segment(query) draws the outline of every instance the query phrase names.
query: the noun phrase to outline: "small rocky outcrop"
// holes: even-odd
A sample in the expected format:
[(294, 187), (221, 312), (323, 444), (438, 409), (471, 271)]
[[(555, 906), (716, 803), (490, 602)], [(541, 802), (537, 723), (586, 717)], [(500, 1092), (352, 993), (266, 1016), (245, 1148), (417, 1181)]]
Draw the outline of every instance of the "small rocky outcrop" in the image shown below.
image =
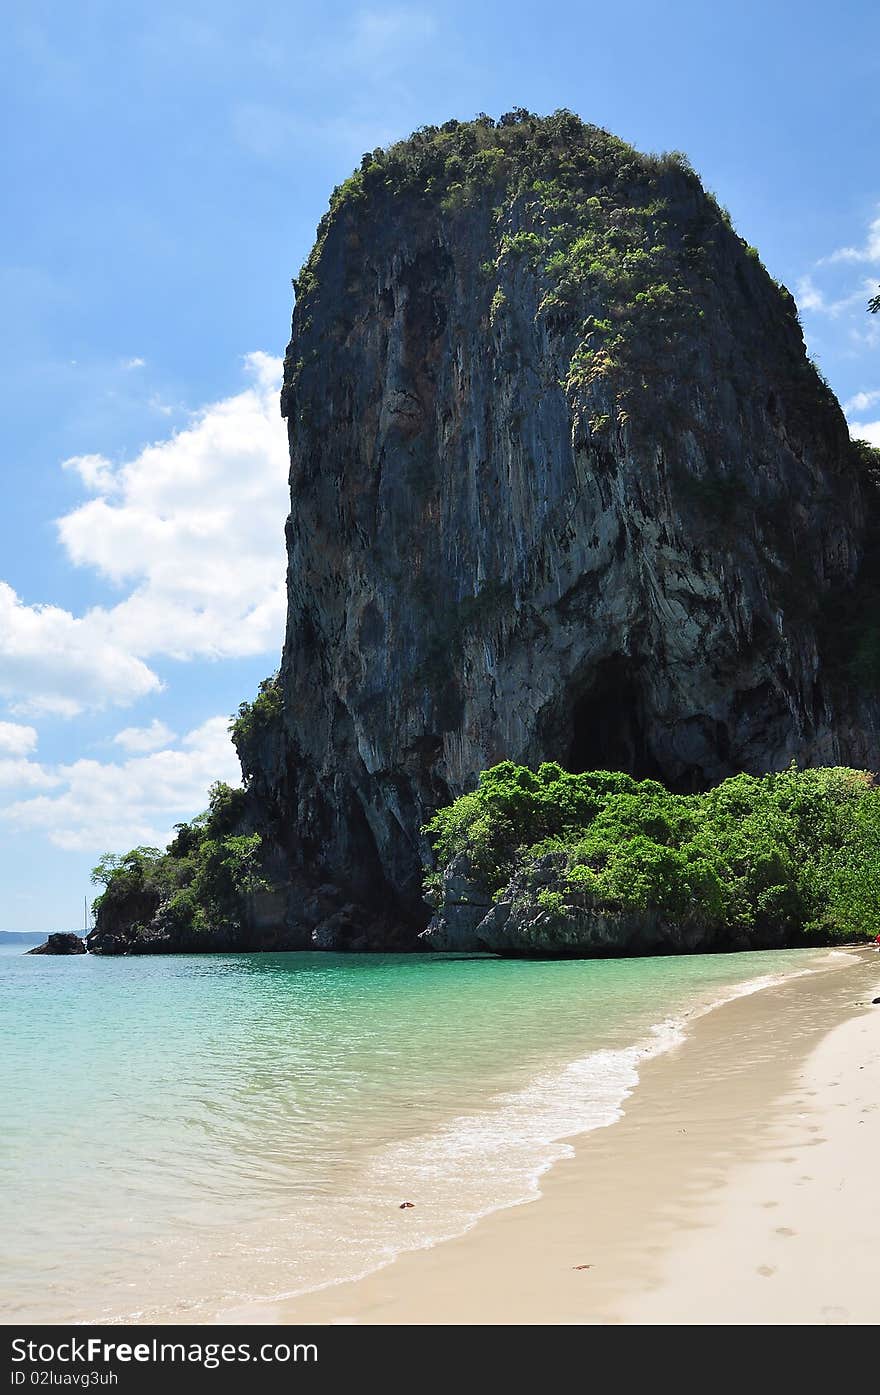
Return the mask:
[(57, 932), (49, 935), (45, 943), (27, 951), (28, 954), (43, 955), (78, 955), (87, 953), (87, 947), (83, 938), (73, 932)]

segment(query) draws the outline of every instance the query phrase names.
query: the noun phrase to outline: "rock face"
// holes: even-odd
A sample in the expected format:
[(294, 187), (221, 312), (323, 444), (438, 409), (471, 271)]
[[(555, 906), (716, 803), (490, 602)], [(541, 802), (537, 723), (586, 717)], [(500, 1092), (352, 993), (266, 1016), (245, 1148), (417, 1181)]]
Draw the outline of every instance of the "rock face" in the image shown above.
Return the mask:
[[(519, 111), (506, 119), (430, 128), (387, 152), (375, 152), (336, 194), (299, 282), (282, 397), (291, 450), (287, 634), (279, 677), (238, 734), (239, 752), (289, 942), (333, 946), (409, 943), (428, 918), (420, 890), (422, 861), (431, 855), (420, 830), (429, 811), (474, 786), (479, 771), (501, 760), (623, 770), (694, 790), (736, 771), (780, 770), (790, 762), (879, 766), (878, 705), (849, 684), (844, 655), (829, 659), (827, 616), (841, 597), (857, 594), (866, 533), (866, 490), (839, 405), (806, 356), (796, 309), (681, 158), (649, 158), (565, 113), (542, 121)], [(491, 912), (503, 943), (504, 907)]]
[(179, 927), (171, 928), (164, 924), (160, 907), (146, 926), (135, 922), (127, 926), (109, 930), (98, 925), (88, 936), (88, 952), (98, 955), (119, 956), (152, 954), (234, 952), (247, 949), (265, 949), (277, 947), (272, 944), (262, 944), (254, 937), (247, 943), (241, 931), (231, 932), (225, 928), (206, 931), (183, 932)]
[[(184, 927), (169, 916), (167, 907), (156, 897), (145, 909), (143, 897), (126, 897), (115, 915), (108, 915), (99, 905), (96, 926), (87, 939), (88, 952), (100, 955), (134, 955), (182, 953), (280, 952), (305, 948), (340, 948), (360, 950), (379, 947), (380, 941), (368, 939), (367, 931), (374, 919), (352, 903), (340, 905), (337, 887), (318, 888), (305, 895), (296, 916), (285, 915), (285, 901), (277, 892), (257, 893), (249, 898), (244, 919), (238, 924), (218, 924), (211, 928)], [(303, 915), (315, 928), (303, 930)]]
[(85, 941), (78, 935), (72, 932), (57, 932), (49, 935), (45, 943), (27, 951), (28, 954), (49, 955), (75, 955), (87, 953)]

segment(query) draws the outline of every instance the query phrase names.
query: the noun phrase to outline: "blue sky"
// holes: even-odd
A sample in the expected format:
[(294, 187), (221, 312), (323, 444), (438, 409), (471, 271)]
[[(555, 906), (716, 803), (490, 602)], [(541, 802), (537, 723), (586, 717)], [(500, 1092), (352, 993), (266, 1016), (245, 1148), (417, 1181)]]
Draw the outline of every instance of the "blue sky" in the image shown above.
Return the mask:
[(163, 839), (174, 822), (200, 809), (211, 778), (236, 776), (226, 731), (228, 715), (276, 665), (282, 639), (286, 454), (276, 397), (278, 362), (288, 338), (292, 287), (330, 192), (369, 150), (426, 123), (525, 106), (543, 113), (565, 105), (646, 150), (683, 149), (770, 269), (798, 298), (810, 348), (859, 430), (880, 444), (880, 324), (864, 312), (869, 288), (880, 280), (880, 13), (874, 3), (741, 3), (725, 8), (680, 0), (580, 3), (261, 4), (11, 0), (4, 10), (2, 185), (7, 201), (0, 237), (3, 510), (0, 514), (0, 928), (40, 930), (78, 925), (90, 867), (103, 850)]

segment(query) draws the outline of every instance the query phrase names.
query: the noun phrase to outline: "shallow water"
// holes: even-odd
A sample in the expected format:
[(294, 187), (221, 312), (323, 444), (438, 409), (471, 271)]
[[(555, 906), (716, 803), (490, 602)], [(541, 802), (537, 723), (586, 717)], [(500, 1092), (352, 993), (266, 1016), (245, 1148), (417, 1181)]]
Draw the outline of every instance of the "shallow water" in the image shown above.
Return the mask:
[(16, 950), (0, 953), (0, 1035), (4, 1104), (0, 1170), (0, 1308), (3, 1320), (206, 1319), (251, 1299), (293, 1293), (367, 1272), (400, 1251), (460, 1233), (482, 1213), (535, 1196), (540, 1173), (567, 1151), (566, 1137), (614, 1122), (637, 1080), (639, 1060), (682, 1039), (688, 1015), (780, 975), (803, 972), (827, 957), (827, 950), (643, 959), (527, 962), (439, 956), (344, 956), (328, 954), (169, 956), (128, 959), (30, 957)]

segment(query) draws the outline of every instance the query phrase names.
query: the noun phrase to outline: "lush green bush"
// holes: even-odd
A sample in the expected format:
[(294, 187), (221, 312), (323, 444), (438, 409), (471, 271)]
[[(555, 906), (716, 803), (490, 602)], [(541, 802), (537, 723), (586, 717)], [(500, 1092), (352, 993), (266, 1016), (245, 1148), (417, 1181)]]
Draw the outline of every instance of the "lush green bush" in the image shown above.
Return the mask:
[(237, 748), (253, 745), (265, 733), (273, 728), (280, 719), (283, 703), (283, 698), (278, 675), (260, 681), (257, 696), (252, 703), (242, 702), (239, 706), (237, 715), (230, 721), (230, 732)]
[[(515, 872), (549, 852), (564, 854), (564, 878), (571, 891), (588, 892), (599, 905), (655, 911), (670, 919), (696, 913), (712, 924), (748, 932), (775, 928), (789, 937), (872, 937), (880, 928), (880, 791), (866, 772), (841, 768), (785, 771), (760, 777), (738, 775), (703, 794), (675, 795), (654, 780), (639, 781), (618, 772), (567, 773), (555, 764), (544, 764), (535, 772), (507, 761), (482, 774), (478, 788), (437, 813), (426, 827), (441, 867), (463, 852), (489, 894), (500, 894)], [(559, 891), (547, 891), (545, 908), (562, 914)], [(436, 897), (438, 875), (430, 873), (426, 882)]]
[(100, 923), (109, 924), (118, 912), (120, 918), (135, 925), (146, 925), (159, 912), (172, 928), (197, 930), (240, 924), (247, 895), (266, 887), (260, 872), (261, 835), (238, 832), (244, 808), (245, 792), (217, 781), (210, 789), (209, 808), (189, 822), (176, 825), (176, 835), (164, 853), (157, 848), (141, 847), (121, 855), (106, 854), (92, 871), (92, 881), (105, 887), (93, 904)]

